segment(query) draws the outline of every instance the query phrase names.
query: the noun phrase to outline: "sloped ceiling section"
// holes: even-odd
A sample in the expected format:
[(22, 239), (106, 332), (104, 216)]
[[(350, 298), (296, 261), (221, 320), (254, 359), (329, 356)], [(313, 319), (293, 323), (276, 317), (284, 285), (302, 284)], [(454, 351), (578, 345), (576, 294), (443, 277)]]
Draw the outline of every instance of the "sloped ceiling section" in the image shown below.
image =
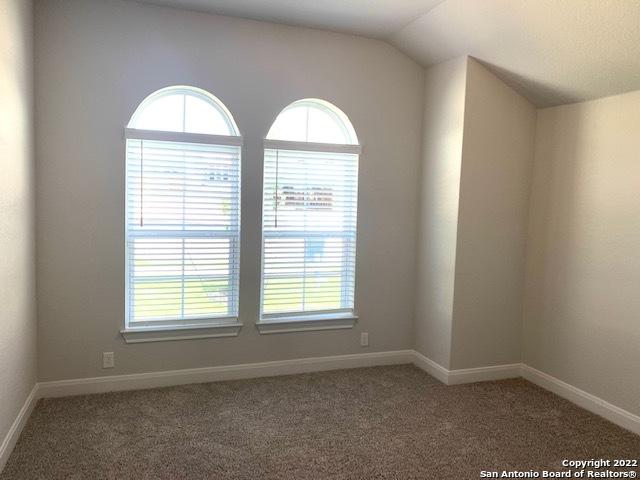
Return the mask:
[(138, 0), (144, 3), (150, 3), (218, 14), (293, 25), (325, 29), (339, 32), (355, 34), (376, 38), (386, 38), (423, 14), (444, 0)]
[(586, 100), (640, 89), (640, 0), (137, 0), (142, 2), (287, 24), (318, 28), (385, 39), (426, 67), (463, 55), (473, 56), (539, 107), (549, 106)]
[(586, 100), (640, 89), (640, 0), (446, 0), (393, 35), (390, 42), (424, 65), (428, 66), (465, 54), (475, 57), (537, 105), (541, 107)]

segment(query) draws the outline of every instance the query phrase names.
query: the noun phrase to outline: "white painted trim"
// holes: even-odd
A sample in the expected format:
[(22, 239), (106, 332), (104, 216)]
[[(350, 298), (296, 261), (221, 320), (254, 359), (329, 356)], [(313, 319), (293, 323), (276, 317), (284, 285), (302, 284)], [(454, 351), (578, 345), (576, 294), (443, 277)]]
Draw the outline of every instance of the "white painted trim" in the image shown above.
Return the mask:
[(41, 397), (56, 397), (116, 391), (143, 389), (177, 385), (284, 375), (331, 370), (411, 363), (413, 356), (413, 350), (401, 350), (323, 357), (316, 357), (246, 364), (133, 374), (44, 382), (39, 385)]
[[(511, 364), (465, 369), (449, 370), (416, 351), (410, 350), (393, 351), (306, 358), (245, 364), (167, 371), (66, 380), (39, 383), (34, 389), (10, 431), (17, 437), (37, 398), (55, 397), (160, 387), (187, 384), (294, 374), (330, 370), (412, 363), (446, 385), (454, 385), (519, 377), (521, 376), (535, 384), (560, 396), (583, 408), (635, 433), (640, 434), (640, 417), (556, 378), (523, 364)], [(6, 438), (0, 450), (0, 465), (7, 443)]]
[(446, 385), (455, 385), (467, 383), (522, 377), (546, 390), (556, 394), (587, 410), (639, 435), (640, 433), (640, 416), (634, 414), (552, 376), (522, 363), (453, 370), (448, 370), (434, 361), (416, 351), (413, 351), (413, 362), (416, 366), (437, 379)]
[(264, 149), (303, 151), (339, 153), (361, 154), (363, 148), (359, 145), (347, 144), (338, 144), (324, 143), (308, 142), (288, 141), (284, 140), (264, 139)]
[(301, 316), (297, 317), (286, 317), (263, 319), (255, 324), (261, 334), (268, 334), (298, 332), (309, 331), (330, 330), (343, 329), (352, 329), (358, 317), (350, 313), (346, 314), (334, 314)]
[(123, 136), (127, 139), (136, 139), (154, 141), (165, 141), (186, 143), (212, 144), (216, 145), (243, 146), (243, 138), (239, 136), (216, 135), (182, 132), (177, 132), (150, 130), (146, 130), (130, 128), (125, 128)]
[(23, 405), (5, 437), (0, 445), (0, 472), (2, 471), (8, 460), (22, 431), (34, 408), (39, 397), (39, 384), (36, 383), (27, 397)]
[(243, 325), (244, 324), (231, 320), (224, 322), (212, 322), (199, 324), (175, 325), (167, 325), (132, 327), (125, 328), (120, 332), (126, 343), (130, 344), (135, 343), (143, 343), (165, 341), (187, 340), (198, 339), (224, 337), (237, 337)]
[(436, 362), (416, 351), (413, 351), (414, 358), (412, 363), (417, 367), (446, 385), (448, 385), (449, 370), (443, 367)]
[(513, 378), (519, 378), (521, 375), (521, 363), (509, 364), (472, 368), (451, 370), (448, 377), (448, 385), (455, 385), (469, 383), (499, 380)]
[(456, 370), (449, 370), (414, 350), (393, 351), (309, 358), (169, 371), (45, 382), (36, 384), (27, 398), (0, 447), (0, 472), (6, 463), (38, 399), (42, 398), (150, 388), (186, 384), (295, 374), (319, 371), (412, 363), (447, 385), (493, 380), (521, 376), (535, 384), (562, 397), (583, 408), (637, 434), (640, 434), (640, 417), (545, 373), (523, 364), (512, 364)]
[(610, 403), (596, 396), (582, 390), (552, 376), (527, 365), (522, 365), (521, 371), (522, 377), (531, 382), (566, 399), (575, 404), (620, 426), (635, 433), (640, 435), (640, 416), (634, 414)]
[(512, 378), (517, 378), (521, 376), (521, 363), (500, 365), (463, 369), (449, 370), (432, 360), (416, 351), (414, 351), (414, 365), (420, 368), (446, 385), (454, 385), (477, 382), (488, 381)]

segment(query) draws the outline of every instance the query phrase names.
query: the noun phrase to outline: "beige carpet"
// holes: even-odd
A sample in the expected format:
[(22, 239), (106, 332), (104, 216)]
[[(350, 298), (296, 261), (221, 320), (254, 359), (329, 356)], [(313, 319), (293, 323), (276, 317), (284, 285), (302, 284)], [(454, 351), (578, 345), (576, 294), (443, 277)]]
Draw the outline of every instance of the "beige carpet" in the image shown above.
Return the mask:
[(618, 458), (640, 458), (640, 438), (521, 379), (447, 387), (412, 366), (394, 366), (164, 388), (152, 390), (40, 400), (0, 479), (224, 479), (479, 479), (481, 470), (559, 469), (561, 459)]

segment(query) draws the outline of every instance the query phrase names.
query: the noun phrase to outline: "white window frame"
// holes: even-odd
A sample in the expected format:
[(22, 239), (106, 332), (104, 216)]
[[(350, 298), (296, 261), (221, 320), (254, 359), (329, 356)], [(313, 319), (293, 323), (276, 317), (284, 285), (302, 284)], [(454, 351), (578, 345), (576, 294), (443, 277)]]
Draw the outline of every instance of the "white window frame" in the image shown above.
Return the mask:
[[(280, 313), (264, 314), (263, 309), (264, 296), (265, 240), (264, 227), (261, 223), (262, 230), (261, 234), (260, 309), (259, 318), (256, 325), (261, 334), (270, 334), (324, 330), (349, 329), (353, 327), (358, 319), (354, 305), (353, 309), (335, 309), (324, 311)], [(305, 142), (271, 139), (266, 138), (263, 143), (263, 159), (266, 150), (274, 150), (307, 151), (323, 153), (344, 153), (362, 155), (362, 144), (344, 144)], [(357, 289), (354, 277), (354, 303)], [(260, 223), (264, 222), (264, 204)], [(294, 103), (296, 104), (306, 102), (306, 100)], [(357, 275), (354, 269), (353, 276)]]
[[(163, 320), (143, 321), (130, 321), (129, 248), (128, 189), (125, 183), (125, 311), (124, 328), (120, 331), (126, 343), (145, 343), (150, 342), (237, 336), (242, 326), (237, 313), (238, 309), (239, 292), (229, 310), (237, 312), (232, 316), (224, 316), (189, 318), (176, 317)], [(125, 143), (131, 140), (142, 140), (234, 146), (239, 146), (239, 161), (241, 162), (243, 139), (241, 135), (219, 135), (140, 129), (125, 127), (124, 132)], [(235, 249), (237, 253), (238, 277), (240, 261), (240, 220), (236, 230), (213, 235), (227, 238), (238, 243)], [(157, 98), (165, 93), (194, 93), (198, 94), (198, 90), (185, 87), (174, 88), (170, 87), (163, 91), (157, 92), (150, 97)], [(233, 122), (231, 115), (221, 102), (217, 106), (223, 114)], [(154, 231), (140, 233), (138, 237), (153, 236)], [(238, 134), (236, 123), (230, 123), (230, 130)], [(149, 99), (140, 104), (137, 111), (143, 108)], [(170, 235), (174, 231), (162, 231), (162, 235)], [(241, 163), (237, 172), (241, 176)], [(242, 200), (239, 194), (238, 209)], [(239, 279), (235, 280), (239, 290)], [(125, 169), (127, 159), (125, 154)]]

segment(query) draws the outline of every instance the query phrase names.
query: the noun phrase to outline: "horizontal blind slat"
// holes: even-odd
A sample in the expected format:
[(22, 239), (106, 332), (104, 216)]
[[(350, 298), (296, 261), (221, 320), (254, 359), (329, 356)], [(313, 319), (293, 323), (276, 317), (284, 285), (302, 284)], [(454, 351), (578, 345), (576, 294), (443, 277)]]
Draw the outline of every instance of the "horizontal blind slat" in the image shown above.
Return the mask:
[(352, 310), (355, 281), (355, 246), (357, 222), (358, 154), (352, 153), (282, 150), (266, 148), (264, 157), (263, 190), (262, 292), (261, 309), (263, 315)]
[(127, 144), (127, 206), (126, 210), (127, 222), (128, 320), (134, 323), (237, 315), (240, 232), (240, 147), (236, 145), (205, 144), (151, 139), (128, 139)]

